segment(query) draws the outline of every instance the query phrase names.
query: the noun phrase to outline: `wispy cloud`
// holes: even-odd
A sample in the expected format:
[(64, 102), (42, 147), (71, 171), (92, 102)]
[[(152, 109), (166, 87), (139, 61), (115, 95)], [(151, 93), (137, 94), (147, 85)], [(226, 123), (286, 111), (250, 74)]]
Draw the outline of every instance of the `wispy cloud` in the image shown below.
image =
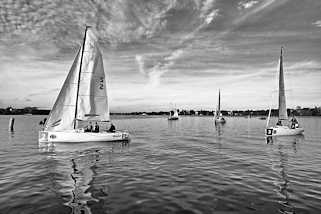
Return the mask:
[(233, 22), (234, 26), (236, 26), (245, 21), (250, 17), (257, 14), (262, 11), (273, 6), (276, 7), (281, 5), (287, 2), (289, 0), (264, 0), (261, 2), (255, 8), (254, 6), (251, 10), (247, 11), (239, 17), (236, 18)]
[(196, 27), (193, 31), (189, 33), (185, 36), (179, 41), (177, 46), (167, 54), (163, 56), (150, 68), (145, 68), (145, 60), (148, 60), (148, 56), (140, 55), (136, 55), (136, 59), (140, 72), (148, 76), (149, 80), (147, 87), (155, 87), (159, 85), (161, 76), (167, 72), (168, 72), (169, 68), (174, 64), (175, 60), (179, 58), (184, 52), (193, 42), (195, 35), (211, 23), (218, 14), (219, 10), (214, 7), (215, 0), (205, 0), (200, 8), (199, 18), (200, 16), (201, 20), (201, 24)]
[(248, 9), (252, 7), (258, 3), (258, 1), (252, 0), (248, 0), (246, 1), (242, 1), (238, 3), (238, 9), (240, 10), (244, 9)]
[(75, 53), (81, 41), (85, 23), (91, 25), (98, 35), (104, 59), (104, 65), (108, 80), (108, 92), (112, 111), (149, 110), (168, 109), (169, 103), (174, 101), (179, 107), (190, 108), (214, 108), (216, 100), (217, 88), (222, 88), (224, 96), (224, 108), (245, 108), (268, 107), (271, 92), (277, 88), (277, 79), (279, 48), (283, 44), (286, 48), (284, 66), (287, 91), (293, 88), (293, 97), (289, 96), (289, 105), (307, 105), (318, 104), (321, 99), (320, 91), (321, 71), (319, 44), (321, 45), (319, 11), (321, 1), (300, 1), (278, 0), (237, 0), (233, 1), (217, 0), (128, 0), (124, 1), (114, 0), (85, 0), (72, 2), (43, 0), (19, 1), (1, 1), (0, 34), (0, 94), (2, 106), (14, 105), (19, 106), (32, 105), (50, 108), (54, 101), (71, 65)]
[(318, 20), (314, 22), (311, 24), (317, 27), (321, 27), (321, 20)]
[[(203, 20), (201, 24), (179, 41), (178, 48), (174, 48), (170, 53), (160, 58), (156, 64), (150, 68), (145, 68), (145, 61), (149, 60), (148, 56), (137, 55), (136, 59), (140, 72), (148, 76), (149, 78), (148, 86), (155, 87), (159, 85), (161, 76), (168, 72), (171, 66), (175, 64), (175, 60), (179, 59), (184, 53), (186, 49), (190, 47), (193, 43), (195, 37), (201, 30), (205, 28), (212, 23), (215, 17), (219, 16), (219, 9), (215, 8), (215, 0), (205, 0), (200, 8), (200, 18)], [(218, 41), (232, 31), (239, 25), (241, 24), (251, 16), (256, 14), (268, 8), (274, 4), (277, 0), (265, 0), (256, 7), (250, 10), (238, 17), (236, 17), (231, 26), (224, 31), (212, 37)], [(255, 1), (242, 1), (241, 4), (245, 8), (249, 9), (255, 6), (259, 2)], [(277, 2), (277, 5), (280, 5), (289, 0), (281, 0)]]

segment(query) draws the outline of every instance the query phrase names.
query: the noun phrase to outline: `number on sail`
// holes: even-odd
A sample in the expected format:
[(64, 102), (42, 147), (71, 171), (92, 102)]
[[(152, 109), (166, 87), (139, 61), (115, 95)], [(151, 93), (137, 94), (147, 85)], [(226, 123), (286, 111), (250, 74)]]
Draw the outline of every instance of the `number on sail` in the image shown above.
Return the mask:
[(102, 77), (100, 77), (99, 89), (104, 89), (104, 78)]
[(102, 77), (100, 77), (99, 84), (99, 89), (104, 89), (104, 78)]

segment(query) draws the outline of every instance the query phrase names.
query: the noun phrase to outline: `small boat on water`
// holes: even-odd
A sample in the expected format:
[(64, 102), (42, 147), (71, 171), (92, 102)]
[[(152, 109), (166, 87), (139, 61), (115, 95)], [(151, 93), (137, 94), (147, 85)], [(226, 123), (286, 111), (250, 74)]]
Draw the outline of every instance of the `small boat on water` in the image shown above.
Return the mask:
[(217, 110), (215, 111), (214, 120), (215, 124), (221, 123), (219, 124), (224, 124), (226, 121), (221, 112), (221, 105), (220, 107), (221, 103), (220, 90), (219, 91), (218, 101)]
[(173, 110), (169, 112), (171, 113), (168, 114), (170, 114), (168, 118), (168, 120), (178, 120), (179, 118), (178, 110), (176, 109)]
[(299, 124), (297, 120), (294, 116), (294, 114), (291, 120), (292, 121), (288, 121), (288, 116), (286, 107), (285, 86), (284, 82), (283, 61), (283, 46), (281, 49), (280, 59), (279, 64), (280, 64), (279, 71), (279, 102), (278, 111), (279, 109), (278, 121), (276, 125), (268, 128), (271, 114), (271, 108), (270, 108), (265, 132), (266, 136), (287, 136), (298, 135), (303, 134), (304, 130)]
[[(98, 42), (96, 37), (89, 27), (86, 27), (82, 45), (77, 54), (66, 79), (51, 111), (49, 117), (44, 126), (44, 130), (39, 132), (39, 143), (56, 142), (68, 142), (72, 143), (85, 142), (95, 142), (124, 141), (129, 140), (129, 133), (126, 131), (118, 131), (110, 129), (110, 131), (102, 130), (101, 126), (107, 126), (107, 123), (110, 122), (110, 117), (106, 85), (106, 81), (103, 63), (102, 55), (98, 47)], [(101, 127), (94, 132), (86, 130), (85, 127), (89, 123), (98, 123)]]

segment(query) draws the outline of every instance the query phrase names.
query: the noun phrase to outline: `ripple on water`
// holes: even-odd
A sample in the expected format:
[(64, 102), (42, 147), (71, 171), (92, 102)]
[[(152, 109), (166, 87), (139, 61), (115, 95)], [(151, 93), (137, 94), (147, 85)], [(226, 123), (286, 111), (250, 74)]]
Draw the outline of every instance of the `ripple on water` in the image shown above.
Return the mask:
[[(315, 130), (307, 130), (304, 139), (292, 139), (280, 140), (267, 144), (263, 134), (265, 123), (257, 119), (229, 118), (224, 126), (215, 127), (211, 117), (184, 117), (172, 123), (163, 118), (127, 119), (116, 120), (117, 128), (132, 129), (132, 141), (128, 144), (117, 143), (98, 145), (90, 149), (86, 147), (64, 146), (51, 153), (40, 153), (37, 147), (35, 126), (29, 127), (20, 127), (17, 132), (8, 136), (8, 132), (0, 132), (3, 141), (0, 153), (0, 192), (4, 193), (0, 199), (0, 213), (136, 213), (320, 213), (321, 183), (319, 176), (321, 172), (321, 145), (319, 132)], [(39, 123), (39, 117), (17, 118), (26, 124)], [(320, 123), (320, 119), (308, 118), (300, 118), (306, 125)]]

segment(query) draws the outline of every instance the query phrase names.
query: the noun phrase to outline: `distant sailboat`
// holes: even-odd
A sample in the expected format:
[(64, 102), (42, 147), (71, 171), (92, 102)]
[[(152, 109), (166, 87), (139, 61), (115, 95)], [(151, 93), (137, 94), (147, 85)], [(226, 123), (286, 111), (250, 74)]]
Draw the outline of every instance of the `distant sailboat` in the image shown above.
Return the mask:
[(176, 109), (172, 110), (174, 111), (170, 111), (170, 116), (169, 114), (168, 120), (178, 120), (179, 119), (178, 110)]
[(225, 123), (226, 121), (222, 115), (221, 110), (221, 105), (220, 107), (221, 103), (220, 90), (219, 91), (218, 102), (217, 111), (216, 109), (214, 119), (215, 123)]
[(92, 132), (86, 132), (80, 123), (83, 121), (87, 123), (96, 122), (101, 124), (110, 121), (110, 117), (106, 85), (105, 73), (104, 72), (102, 55), (98, 47), (97, 39), (89, 27), (86, 27), (85, 33), (82, 46), (79, 50), (61, 90), (46, 122), (44, 130), (39, 132), (39, 142), (100, 142), (124, 140), (129, 140), (129, 133), (124, 131), (116, 131), (110, 132), (103, 130)]
[(302, 134), (304, 131), (304, 129), (300, 127), (298, 122), (296, 118), (293, 116), (289, 124), (286, 106), (285, 87), (284, 81), (283, 62), (283, 46), (281, 49), (280, 59), (279, 78), (279, 108), (278, 106), (279, 113), (277, 125), (272, 127), (268, 127), (271, 114), (271, 109), (270, 109), (268, 118), (267, 122), (266, 135), (269, 136), (296, 135)]

